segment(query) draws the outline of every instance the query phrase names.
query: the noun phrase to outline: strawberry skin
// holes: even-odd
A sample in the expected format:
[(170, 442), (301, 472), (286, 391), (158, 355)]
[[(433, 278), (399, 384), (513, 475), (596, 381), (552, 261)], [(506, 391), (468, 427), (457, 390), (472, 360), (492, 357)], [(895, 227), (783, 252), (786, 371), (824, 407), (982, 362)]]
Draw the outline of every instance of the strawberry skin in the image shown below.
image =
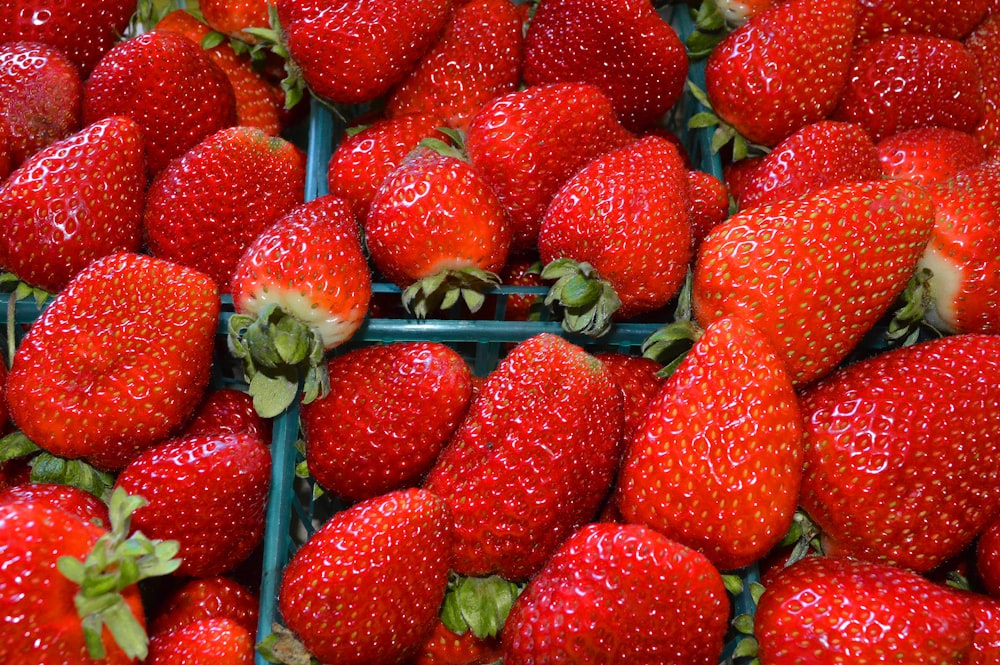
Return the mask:
[(233, 388), (212, 388), (207, 393), (190, 420), (184, 427), (182, 434), (186, 436), (205, 434), (221, 434), (246, 432), (252, 434), (266, 444), (271, 443), (272, 424), (269, 420), (262, 418), (254, 410), (251, 396), (245, 391)]
[(190, 623), (216, 617), (225, 617), (236, 622), (252, 633), (256, 631), (259, 609), (259, 600), (249, 588), (227, 577), (212, 576), (187, 580), (167, 595), (151, 616), (150, 625), (150, 634), (154, 635), (171, 631)]
[(720, 574), (703, 556), (641, 525), (588, 524), (568, 538), (515, 601), (503, 630), (502, 641), (504, 665), (526, 665), (532, 663), (683, 663), (687, 665), (713, 665), (719, 662), (729, 614), (728, 601)]
[(34, 322), (16, 352), (7, 382), (7, 399), (13, 421), (31, 440), (59, 457), (82, 458), (103, 469), (119, 470), (142, 451), (179, 430), (199, 402), (209, 382), (220, 308), (218, 291), (209, 276), (152, 257), (129, 253), (119, 253), (97, 260), (79, 273)]
[(930, 3), (919, 0), (867, 0), (859, 3), (858, 40), (863, 42), (894, 34), (923, 34), (954, 39), (962, 39), (982, 21), (987, 12), (991, 0), (953, 0), (947, 4)]
[(902, 566), (926, 572), (967, 547), (1000, 507), (1000, 413), (997, 409), (1000, 337), (989, 335), (955, 335), (896, 349), (844, 368), (803, 391), (800, 396), (806, 428), (805, 457), (800, 505), (826, 534), (829, 551)]
[(976, 60), (980, 69), (984, 107), (983, 119), (974, 132), (993, 159), (1000, 159), (1000, 61), (996, 57), (997, 50), (1000, 46), (1000, 9), (995, 8), (963, 42), (965, 46)]
[(889, 178), (908, 180), (924, 185), (935, 185), (949, 180), (965, 169), (987, 161), (987, 151), (976, 137), (969, 133), (943, 127), (922, 127), (899, 132), (880, 141), (876, 147), (884, 175)]
[(74, 515), (86, 522), (91, 523), (106, 529), (110, 529), (110, 523), (107, 504), (90, 493), (75, 486), (43, 482), (23, 482), (4, 489), (0, 490), (0, 504), (19, 501), (46, 502)]
[(912, 274), (928, 240), (933, 223), (933, 208), (930, 198), (918, 185), (897, 181), (881, 181), (832, 187), (802, 198), (753, 208), (737, 213), (709, 234), (701, 246), (695, 266), (692, 301), (695, 317), (703, 327), (726, 315), (742, 316), (764, 334), (786, 362), (794, 383), (801, 385), (826, 374), (846, 356), (890, 306)]
[(993, 519), (989, 525), (980, 533), (975, 546), (975, 553), (976, 575), (986, 593), (995, 598), (1000, 598), (1000, 519)]
[(159, 634), (151, 638), (148, 657), (144, 665), (253, 665), (255, 652), (253, 634), (229, 618), (217, 617), (197, 621), (171, 632)]

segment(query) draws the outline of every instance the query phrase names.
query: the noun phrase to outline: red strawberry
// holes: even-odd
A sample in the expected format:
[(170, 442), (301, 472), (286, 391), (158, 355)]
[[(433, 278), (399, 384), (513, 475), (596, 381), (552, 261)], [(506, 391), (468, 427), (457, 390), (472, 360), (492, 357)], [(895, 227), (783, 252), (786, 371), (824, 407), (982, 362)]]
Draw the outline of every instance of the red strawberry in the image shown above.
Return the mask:
[(78, 517), (84, 521), (110, 530), (110, 523), (107, 504), (92, 494), (74, 486), (41, 482), (25, 482), (0, 490), (0, 504), (18, 501), (46, 502)]
[(139, 455), (118, 476), (115, 486), (124, 488), (128, 493), (143, 496), (149, 502), (133, 515), (133, 527), (149, 536), (177, 540), (180, 544), (181, 563), (177, 574), (196, 577), (220, 575), (238, 566), (262, 542), (271, 467), (270, 450), (256, 437), (247, 433), (233, 434), (212, 434), (174, 439), (155, 446)]
[(852, 62), (849, 79), (832, 117), (861, 124), (876, 142), (895, 133), (919, 127), (939, 126), (971, 132), (979, 125), (984, 116), (980, 71), (975, 58), (961, 42), (933, 36), (903, 34), (875, 40), (859, 47)]
[(523, 56), (523, 23), (516, 5), (510, 0), (472, 0), (455, 8), (440, 38), (412, 71), (387, 96), (385, 114), (390, 117), (412, 114), (432, 114), (442, 119), (445, 124), (456, 129), (465, 129), (471, 117), (487, 102), (494, 97), (514, 91), (520, 82)]
[(658, 376), (662, 366), (652, 359), (641, 356), (635, 356), (616, 351), (600, 351), (594, 353), (611, 374), (614, 381), (622, 390), (624, 398), (623, 406), (624, 426), (622, 433), (620, 453), (623, 453), (644, 421), (649, 403), (662, 387), (665, 378)]
[(804, 127), (782, 141), (755, 166), (741, 183), (738, 201), (739, 209), (795, 198), (836, 185), (869, 181), (882, 179), (882, 170), (875, 144), (861, 126), (850, 123), (822, 120)]
[(929, 3), (922, 0), (865, 0), (859, 3), (858, 38), (861, 42), (889, 35), (902, 33), (921, 34), (957, 39), (965, 37), (985, 17), (990, 0), (953, 0), (946, 4)]
[(294, 144), (251, 127), (229, 127), (210, 135), (160, 171), (149, 187), (143, 222), (143, 230), (149, 252), (154, 255), (211, 275), (223, 293), (228, 291), (238, 259), (249, 245), (278, 219), (304, 200), (306, 156)]
[(692, 243), (692, 253), (696, 254), (701, 242), (709, 232), (724, 221), (730, 215), (730, 190), (725, 181), (716, 176), (709, 173), (697, 170), (688, 170), (688, 180), (691, 203), (689, 213), (689, 225), (691, 229)]
[(1000, 162), (992, 161), (967, 169), (931, 191), (936, 213), (934, 229), (919, 265), (933, 272), (928, 285), (933, 304), (927, 313), (927, 319), (938, 328), (952, 332), (967, 332), (1000, 333)]
[(964, 45), (976, 60), (980, 69), (984, 109), (982, 121), (974, 132), (993, 159), (1000, 159), (1000, 61), (996, 57), (997, 50), (1000, 46), (1000, 9), (996, 9), (964, 40)]
[(908, 180), (927, 186), (945, 182), (963, 170), (986, 161), (988, 153), (976, 137), (969, 133), (942, 127), (927, 127), (903, 131), (883, 139), (876, 146), (884, 175), (889, 178)]
[(465, 140), (470, 161), (491, 186), (510, 215), (514, 231), (512, 251), (522, 251), (534, 248), (543, 215), (553, 196), (566, 180), (596, 156), (630, 143), (634, 138), (616, 120), (609, 99), (597, 88), (589, 84), (568, 83), (536, 86), (503, 95), (486, 104), (472, 119)]
[(1000, 598), (1000, 519), (994, 518), (979, 535), (975, 551), (976, 573), (985, 591), (990, 595), (996, 598)]
[(249, 433), (260, 439), (264, 444), (270, 444), (271, 440), (272, 426), (271, 422), (261, 417), (254, 409), (252, 398), (246, 391), (233, 388), (210, 389), (183, 431), (183, 436), (192, 436), (204, 434)]
[(0, 264), (27, 283), (51, 292), (62, 291), (73, 277), (94, 260), (118, 251), (138, 251), (141, 244), (141, 218), (145, 197), (145, 172), (143, 160), (143, 141), (140, 128), (126, 117), (111, 117), (88, 126), (79, 132), (46, 147), (30, 157), (0, 185)]
[(181, 35), (164, 31), (152, 31), (118, 44), (103, 56), (84, 84), (83, 121), (86, 125), (107, 116), (124, 115), (133, 118), (142, 129), (146, 142), (146, 162), (150, 176), (155, 175), (172, 159), (180, 156), (205, 138), (221, 129), (237, 123), (234, 89), (225, 74), (209, 57), (202, 48)]
[(226, 617), (215, 617), (194, 622), (172, 631), (154, 635), (150, 642), (148, 659), (144, 661), (146, 665), (253, 665), (255, 656), (253, 635), (244, 627)]
[(409, 661), (407, 665), (491, 665), (499, 661), (502, 654), (498, 637), (486, 638), (479, 638), (470, 629), (460, 634), (453, 632), (440, 620), (416, 657)]
[(706, 92), (716, 115), (749, 141), (771, 147), (801, 128), (825, 118), (834, 110), (847, 79), (856, 24), (857, 1), (839, 0), (827, 3), (821, 16), (816, 14), (814, 5), (807, 0), (782, 2), (755, 15), (731, 33), (714, 48), (706, 64)]
[(13, 421), (33, 441), (59, 457), (84, 458), (102, 469), (120, 470), (136, 455), (179, 429), (200, 401), (209, 381), (220, 307), (218, 291), (206, 275), (148, 256), (120, 252), (95, 261), (77, 275), (31, 327), (18, 348), (7, 381), (7, 399)]
[(512, 240), (511, 223), (499, 200), (485, 179), (464, 158), (423, 148), (408, 157), (388, 176), (374, 196), (364, 224), (365, 241), (372, 263), (387, 279), (403, 289), (403, 304), (421, 318), (436, 310), (450, 307), (462, 299), (472, 312), (478, 310), (483, 300), (482, 291), (498, 282), (496, 274), (506, 263)]
[(382, 665), (402, 662), (418, 652), (435, 627), (448, 582), (449, 553), (452, 536), (446, 503), (429, 492), (417, 488), (384, 494), (337, 513), (294, 554), (283, 572), (278, 602), (282, 618), (310, 653), (324, 663)]
[(327, 367), (330, 383), (330, 394), (300, 407), (300, 418), (310, 474), (321, 486), (343, 498), (353, 502), (419, 483), (431, 466), (466, 412), (472, 393), (471, 372), (467, 363), (458, 353), (441, 342), (396, 342), (358, 348), (330, 359)]
[(0, 183), (10, 174), (13, 167), (13, 151), (14, 151), (11, 131), (5, 118), (0, 116)]
[(259, 608), (258, 598), (245, 586), (227, 577), (206, 577), (188, 580), (167, 595), (151, 617), (150, 624), (150, 633), (154, 635), (171, 631), (193, 622), (216, 617), (225, 617), (242, 626), (252, 633), (256, 631)]
[(646, 0), (621, 0), (614, 2), (567, 0), (542, 0), (537, 6), (526, 33), (524, 79), (528, 85), (568, 82), (585, 82), (597, 86), (608, 96), (618, 118), (624, 126), (633, 131), (641, 131), (655, 126), (680, 97), (684, 87), (688, 66), (684, 45), (670, 24), (656, 12), (652, 4)]
[(510, 580), (525, 579), (537, 571), (568, 535), (595, 515), (610, 487), (617, 464), (617, 447), (623, 424), (622, 393), (600, 361), (565, 339), (544, 332), (519, 343), (487, 378), (470, 407), (470, 411), (426, 479), (423, 487), (447, 500), (457, 527), (452, 566), (459, 574), (473, 576), (496, 574)]
[(782, 0), (715, 0), (719, 9), (724, 15), (726, 24), (737, 27), (753, 16), (780, 2)]
[(0, 115), (5, 117), (10, 131), (12, 168), (19, 166), (25, 158), (52, 143), (73, 134), (80, 128), (83, 87), (79, 71), (73, 62), (61, 51), (49, 45), (31, 42), (13, 42), (0, 45)]
[[(502, 284), (511, 287), (547, 287), (550, 283), (541, 278), (542, 265), (540, 259), (531, 254), (520, 254), (515, 256), (510, 256), (500, 274)], [(525, 293), (508, 294), (503, 301), (503, 319), (511, 321), (526, 321), (539, 319), (544, 305), (544, 298), (543, 294)], [(496, 318), (495, 311), (490, 318)]]
[(256, 409), (263, 417), (273, 417), (291, 403), (298, 391), (298, 378), (288, 379), (289, 368), (305, 367), (305, 403), (324, 392), (323, 353), (349, 340), (363, 323), (371, 296), (371, 278), (367, 261), (362, 249), (359, 229), (346, 203), (335, 196), (324, 196), (294, 208), (258, 237), (246, 250), (237, 264), (231, 290), (237, 315), (230, 319), (230, 348), (244, 363)]
[(136, 10), (136, 0), (74, 0), (70, 2), (62, 0), (11, 0), (0, 5), (0, 43), (19, 41), (41, 42), (56, 47), (67, 55), (79, 68), (81, 77), (86, 78), (96, 63), (107, 50), (111, 49), (125, 31), (131, 17)]
[(503, 663), (511, 665), (548, 662), (597, 663), (683, 663), (687, 665), (713, 665), (720, 661), (729, 614), (728, 601), (720, 574), (703, 556), (643, 526), (608, 524), (588, 524), (568, 538), (520, 595), (512, 608), (503, 631)]
[(430, 114), (410, 114), (388, 119), (378, 119), (370, 125), (356, 126), (343, 137), (332, 154), (328, 167), (327, 180), (329, 192), (347, 201), (358, 220), (363, 223), (367, 216), (371, 201), (381, 184), (388, 176), (421, 141), (427, 138), (434, 138), (444, 141), (449, 139), (437, 129), (443, 123), (438, 117)]
[(797, 503), (802, 461), (802, 423), (796, 396), (783, 362), (763, 336), (738, 318), (725, 318), (712, 323), (646, 408), (646, 415), (627, 452), (618, 481), (618, 507), (626, 521), (644, 524), (704, 554), (719, 568), (727, 570), (743, 567), (762, 557), (787, 534)]
[(909, 571), (888, 566), (839, 558), (815, 556), (803, 559), (780, 572), (766, 588), (759, 602), (754, 621), (761, 662), (776, 665), (811, 662), (869, 664), (882, 663), (895, 654), (905, 654), (906, 662), (935, 663), (961, 663), (973, 640), (973, 617), (969, 606), (951, 590), (940, 587)]
[(214, 30), (230, 37), (253, 43), (256, 39), (251, 35), (244, 32), (244, 28), (254, 27), (259, 28), (269, 26), (268, 0), (199, 0), (198, 7), (208, 25)]
[[(650, 135), (627, 146), (598, 157), (572, 176), (556, 193), (544, 215), (536, 244), (545, 267), (542, 277), (557, 280), (548, 292), (547, 303), (558, 302), (564, 310), (563, 325), (566, 330), (599, 336), (609, 329), (612, 318), (625, 319), (656, 310), (667, 304), (680, 290), (691, 258), (690, 203), (686, 168), (681, 157), (670, 141)], [(581, 282), (588, 283), (593, 299), (581, 295)]]
[(692, 300), (695, 317), (702, 327), (726, 315), (742, 316), (765, 334), (786, 363), (795, 384), (800, 385), (824, 375), (845, 358), (903, 291), (927, 242), (933, 223), (933, 205), (920, 186), (896, 180), (838, 186), (798, 199), (758, 207), (735, 214), (709, 234), (701, 246), (695, 267)]
[(972, 592), (959, 592), (969, 606), (974, 620), (974, 629), (973, 642), (964, 659), (960, 661), (962, 665), (988, 665), (1000, 661), (1000, 602), (995, 598)]
[(828, 551), (897, 565), (926, 572), (967, 547), (1000, 507), (1000, 439), (1000, 417), (995, 398), (1000, 392), (997, 352), (1000, 347), (1000, 337), (988, 335), (958, 335), (899, 348), (849, 366), (802, 391), (801, 400), (806, 430), (806, 451), (800, 505), (826, 534)]

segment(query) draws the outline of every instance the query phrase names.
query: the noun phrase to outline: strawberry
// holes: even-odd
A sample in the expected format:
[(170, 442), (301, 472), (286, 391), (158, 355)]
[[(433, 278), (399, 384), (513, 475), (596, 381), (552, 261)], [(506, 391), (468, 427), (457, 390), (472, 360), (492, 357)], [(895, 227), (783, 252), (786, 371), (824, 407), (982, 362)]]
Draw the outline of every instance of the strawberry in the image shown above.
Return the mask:
[(234, 88), (224, 73), (199, 46), (179, 34), (153, 30), (118, 44), (102, 57), (85, 83), (82, 116), (83, 124), (89, 124), (107, 116), (124, 115), (133, 118), (141, 128), (145, 137), (147, 170), (151, 177), (160, 171), (171, 160), (182, 155), (205, 138), (219, 130), (237, 123)]
[(608, 96), (618, 118), (625, 127), (636, 132), (656, 126), (682, 94), (689, 66), (683, 44), (675, 31), (647, 0), (620, 0), (614, 3), (571, 0), (543, 0), (538, 3), (525, 37), (524, 82), (529, 85), (568, 82), (585, 82), (597, 86)]
[(251, 632), (256, 631), (259, 608), (258, 598), (247, 587), (227, 577), (216, 577), (192, 578), (167, 594), (150, 619), (150, 633), (154, 635), (172, 631), (194, 622), (217, 617), (226, 617)]
[(84, 521), (110, 530), (110, 522), (107, 504), (92, 494), (75, 486), (43, 482), (23, 482), (0, 490), (0, 504), (21, 501), (47, 503), (75, 515)]
[(617, 505), (626, 521), (644, 524), (700, 552), (722, 570), (738, 569), (760, 559), (787, 534), (797, 503), (802, 461), (802, 424), (797, 399), (785, 365), (766, 339), (751, 326), (737, 318), (722, 318), (709, 326), (676, 370), (646, 406), (646, 415), (628, 449), (618, 481)]
[(595, 515), (609, 489), (618, 463), (617, 448), (623, 424), (622, 393), (600, 361), (570, 342), (549, 333), (540, 333), (518, 344), (486, 378), (463, 421), (424, 482), (424, 488), (445, 499), (454, 517), (456, 540), (451, 564), (458, 574), (473, 576), (496, 574), (510, 580), (526, 579), (538, 570), (567, 536)]
[(742, 209), (797, 197), (836, 185), (863, 182), (882, 179), (882, 170), (875, 144), (861, 126), (851, 123), (823, 120), (807, 125), (782, 141), (753, 168), (742, 183), (739, 191), (738, 208)]
[(482, 291), (499, 282), (496, 274), (506, 263), (512, 240), (511, 223), (499, 200), (484, 178), (464, 158), (423, 148), (409, 156), (388, 176), (374, 196), (364, 224), (364, 237), (372, 263), (385, 278), (403, 289), (403, 304), (420, 318), (440, 308), (449, 308), (462, 299), (474, 313), (483, 302)]
[(876, 142), (895, 133), (919, 127), (939, 126), (970, 132), (975, 130), (984, 117), (980, 70), (975, 58), (961, 42), (933, 36), (902, 34), (873, 40), (859, 47), (852, 62), (848, 81), (832, 118), (861, 124)]
[(253, 43), (256, 39), (251, 35), (245, 32), (243, 28), (256, 27), (267, 27), (269, 23), (268, 4), (266, 0), (199, 0), (198, 7), (205, 21), (211, 29), (230, 37)]
[(620, 452), (624, 453), (638, 429), (643, 423), (649, 403), (659, 391), (664, 381), (659, 372), (662, 368), (660, 364), (649, 358), (631, 355), (617, 351), (598, 351), (593, 353), (611, 374), (613, 379), (623, 392), (624, 400), (623, 404), (624, 426), (622, 432)]
[(330, 193), (342, 198), (349, 203), (357, 219), (362, 223), (366, 220), (371, 201), (384, 180), (422, 140), (432, 137), (446, 142), (448, 137), (437, 129), (443, 123), (437, 116), (429, 114), (410, 114), (391, 118), (381, 118), (368, 125), (359, 125), (349, 129), (334, 150), (328, 165), (327, 182)]
[(71, 458), (83, 457), (101, 469), (118, 470), (142, 451), (177, 431), (197, 406), (209, 381), (220, 307), (218, 291), (208, 276), (149, 256), (119, 252), (97, 260), (79, 273), (34, 322), (16, 351), (7, 384), (7, 399), (13, 421), (32, 441), (56, 455)]
[[(597, 158), (578, 171), (557, 192), (544, 214), (536, 243), (545, 268), (541, 277), (557, 280), (547, 295), (547, 303), (558, 302), (564, 311), (563, 325), (566, 330), (599, 336), (609, 329), (612, 318), (625, 319), (660, 309), (680, 291), (691, 258), (690, 205), (686, 166), (672, 143), (656, 136), (649, 136)], [(584, 287), (594, 296), (588, 299)]]
[(299, 381), (294, 370), (289, 377), (289, 368), (304, 368), (304, 399), (306, 403), (325, 392), (326, 381), (322, 354), (350, 339), (362, 324), (371, 298), (371, 278), (367, 261), (362, 249), (359, 229), (346, 202), (329, 194), (295, 207), (260, 235), (245, 251), (236, 265), (231, 290), (237, 315), (229, 320), (229, 343), (231, 352), (243, 362), (256, 409), (264, 417), (274, 417), (295, 399)]
[(215, 617), (194, 622), (172, 631), (155, 635), (150, 639), (149, 656), (145, 662), (146, 665), (253, 665), (255, 652), (253, 635), (244, 627), (226, 617)]
[(691, 230), (692, 244), (692, 255), (696, 254), (701, 242), (710, 231), (725, 220), (730, 215), (730, 190), (725, 181), (715, 175), (699, 170), (688, 170), (688, 182), (690, 195), (689, 224)]
[(986, 593), (996, 598), (1000, 598), (1000, 519), (995, 518), (981, 531), (975, 546), (975, 553), (976, 573)]
[(452, 537), (447, 508), (443, 500), (420, 488), (392, 492), (357, 504), (333, 516), (291, 557), (280, 582), (278, 605), (284, 621), (311, 654), (324, 663), (379, 665), (403, 662), (417, 652), (434, 629), (448, 582), (448, 560)]
[(958, 592), (965, 600), (969, 606), (974, 620), (974, 628), (973, 641), (971, 647), (966, 654), (965, 659), (961, 661), (962, 665), (988, 665), (1000, 659), (1000, 601), (994, 598), (977, 593), (967, 592)]
[(19, 41), (41, 42), (55, 47), (67, 55), (78, 67), (82, 78), (86, 78), (102, 55), (114, 46), (124, 32), (136, 8), (136, 0), (82, 0), (70, 2), (45, 0), (11, 0), (0, 5), (0, 43)]
[(192, 436), (204, 434), (249, 433), (260, 439), (264, 444), (271, 444), (272, 425), (270, 421), (260, 417), (253, 406), (252, 397), (244, 390), (233, 388), (215, 388), (208, 391), (189, 422), (185, 425), (182, 434), (186, 436)]
[(280, 25), (281, 39), (288, 56), (290, 69), (316, 96), (336, 104), (361, 104), (373, 101), (387, 92), (410, 72), (435, 43), (444, 29), (451, 11), (451, 0), (374, 0), (367, 2), (339, 0), (333, 3), (318, 3), (313, 0), (278, 0), (275, 4)]
[(513, 606), (503, 630), (503, 662), (508, 665), (548, 662), (599, 663), (677, 663), (710, 665), (719, 663), (730, 610), (721, 575), (703, 556), (641, 525), (589, 524), (570, 536), (526, 587)]
[(973, 640), (973, 617), (969, 606), (952, 591), (936, 585), (909, 571), (889, 566), (840, 558), (815, 556), (805, 558), (781, 571), (765, 589), (754, 617), (754, 630), (759, 643), (759, 661), (773, 665), (813, 662), (867, 664), (882, 663), (896, 655), (905, 654), (905, 662), (936, 663), (961, 663)]
[(829, 372), (854, 348), (903, 291), (928, 240), (933, 224), (933, 207), (929, 197), (919, 186), (897, 180), (835, 186), (799, 199), (780, 202), (738, 212), (713, 231), (703, 242), (695, 265), (692, 298), (694, 316), (702, 327), (726, 315), (742, 316), (765, 335), (786, 362), (794, 383), (800, 386)]
[(923, 127), (903, 131), (883, 139), (876, 146), (884, 177), (908, 180), (927, 186), (945, 182), (963, 170), (986, 161), (987, 153), (976, 137), (969, 133), (942, 127)]
[(922, 34), (961, 40), (980, 23), (986, 14), (990, 0), (954, 0), (946, 4), (927, 3), (920, 0), (867, 0), (859, 2), (858, 41), (866, 41), (899, 33)]
[(580, 82), (533, 86), (498, 97), (485, 105), (470, 122), (465, 144), (470, 161), (494, 190), (501, 203), (510, 215), (514, 231), (512, 251), (517, 252), (534, 248), (543, 215), (553, 196), (566, 180), (596, 156), (630, 143), (634, 138), (616, 121), (609, 99), (595, 86)]
[(1000, 63), (995, 56), (1000, 44), (1000, 8), (990, 14), (964, 41), (964, 45), (976, 60), (980, 70), (984, 108), (983, 119), (974, 132), (993, 159), (1000, 159)]
[(460, 634), (453, 631), (440, 620), (416, 657), (409, 661), (407, 665), (492, 665), (500, 660), (502, 654), (498, 636), (481, 638), (476, 636), (471, 629)]
[(143, 233), (150, 254), (193, 268), (210, 275), (223, 293), (229, 289), (237, 261), (249, 245), (278, 219), (304, 200), (306, 156), (294, 144), (256, 128), (236, 126), (223, 129), (207, 137), (160, 171), (149, 187), (143, 222)]
[(745, 22), (753, 16), (780, 2), (780, 0), (713, 0), (725, 17), (726, 24), (737, 27)]
[(63, 52), (49, 45), (30, 42), (11, 42), (0, 45), (0, 116), (5, 116), (11, 136), (11, 167), (16, 168), (30, 155), (53, 142), (67, 137), (80, 129), (83, 86), (78, 68)]
[(926, 319), (939, 329), (954, 332), (1000, 333), (1000, 201), (1000, 162), (992, 161), (966, 169), (931, 191), (936, 213), (934, 228), (919, 265), (933, 272), (928, 285), (933, 306), (926, 313)]
[(441, 37), (417, 65), (387, 96), (385, 112), (389, 118), (409, 114), (432, 114), (441, 118), (446, 125), (458, 129), (465, 129), (470, 119), (483, 105), (494, 97), (514, 91), (520, 82), (523, 57), (523, 43), (522, 20), (515, 4), (510, 0), (472, 0), (454, 8)]
[(14, 150), (12, 133), (5, 117), (0, 116), (0, 183), (10, 174), (13, 167), (13, 154)]
[(856, 26), (857, 1), (839, 0), (827, 3), (821, 16), (817, 15), (813, 4), (805, 0), (782, 2), (756, 14), (731, 33), (711, 51), (705, 68), (706, 92), (714, 113), (750, 142), (772, 147), (801, 128), (825, 118), (835, 109), (848, 75)]
[(234, 569), (262, 542), (271, 466), (270, 450), (256, 437), (247, 433), (233, 434), (211, 434), (173, 439), (144, 451), (123, 469), (116, 480), (116, 486), (146, 498), (148, 504), (135, 512), (132, 527), (150, 536), (179, 541), (181, 563), (177, 574), (195, 577), (220, 575)]
[[(541, 274), (543, 267), (540, 260), (533, 254), (522, 254), (509, 256), (507, 262), (500, 273), (501, 283), (510, 287), (525, 287), (525, 291), (532, 287), (547, 287), (551, 283), (542, 279)], [(503, 300), (503, 310), (502, 319), (512, 321), (523, 321), (538, 320), (544, 307), (544, 295), (530, 293), (513, 293), (506, 296)], [(496, 318), (495, 311), (490, 318)]]
[(849, 366), (805, 389), (800, 395), (806, 429), (805, 458), (800, 504), (825, 534), (828, 551), (897, 565), (920, 571), (927, 571), (966, 548), (1000, 508), (998, 472), (1000, 417), (995, 398), (999, 390), (996, 352), (1000, 338), (990, 335), (957, 335), (898, 348)]
[(455, 350), (440, 342), (395, 342), (357, 348), (331, 359), (327, 367), (330, 383), (330, 394), (300, 407), (300, 418), (310, 475), (324, 488), (351, 502), (355, 502), (419, 483), (430, 468), (466, 412), (472, 393), (471, 372), (467, 363)]

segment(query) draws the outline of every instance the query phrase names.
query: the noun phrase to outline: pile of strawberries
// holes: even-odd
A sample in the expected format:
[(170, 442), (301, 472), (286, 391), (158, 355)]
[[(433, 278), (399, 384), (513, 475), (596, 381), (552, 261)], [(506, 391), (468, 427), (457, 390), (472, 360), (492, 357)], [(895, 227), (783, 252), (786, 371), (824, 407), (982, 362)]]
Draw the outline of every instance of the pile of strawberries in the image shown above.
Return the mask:
[[(443, 0), (203, 0), (190, 11), (162, 3), (80, 0), (55, 9), (35, 0), (11, 0), (0, 7), (0, 285), (8, 286), (7, 352), (0, 366), (0, 662), (38, 663), (463, 665), (557, 663), (1000, 663), (1000, 48), (998, 0), (743, 1)], [(317, 519), (300, 530), (276, 585), (260, 585), (261, 552), (290, 535), (268, 530), (268, 512), (304, 497), (273, 463), (292, 454), (271, 432), (291, 420), (301, 436), (299, 471)], [(402, 330), (428, 319), (534, 332), (497, 338), (495, 367), (476, 377), (460, 344), (406, 338)], [(651, 325), (640, 356), (603, 343), (617, 324)], [(302, 133), (311, 112), (334, 115), (345, 129), (329, 147)], [(364, 337), (367, 322), (399, 321), (399, 338), (378, 343)], [(40, 313), (30, 324), (17, 323), (18, 301), (34, 297)], [(276, 603), (278, 624), (259, 626), (261, 604)], [(533, 286), (501, 299), (498, 286)]]

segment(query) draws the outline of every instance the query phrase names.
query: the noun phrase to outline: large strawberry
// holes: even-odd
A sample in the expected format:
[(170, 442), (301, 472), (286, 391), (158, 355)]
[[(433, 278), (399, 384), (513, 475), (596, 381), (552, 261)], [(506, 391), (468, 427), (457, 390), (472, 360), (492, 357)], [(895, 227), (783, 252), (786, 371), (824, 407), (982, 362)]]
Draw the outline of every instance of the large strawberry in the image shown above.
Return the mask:
[(250, 383), (249, 388), (258, 412), (265, 417), (274, 417), (292, 402), (298, 392), (300, 369), (304, 374), (304, 401), (308, 402), (327, 390), (323, 353), (349, 340), (363, 323), (371, 296), (371, 277), (367, 260), (362, 249), (359, 228), (346, 202), (329, 194), (295, 207), (260, 235), (244, 252), (236, 266), (231, 289), (237, 315), (230, 319), (230, 349), (244, 363)]
[(735, 214), (709, 234), (701, 246), (695, 267), (692, 300), (696, 320), (703, 326), (726, 315), (742, 316), (763, 332), (786, 362), (794, 382), (802, 385), (826, 373), (846, 357), (903, 291), (929, 238), (933, 222), (933, 208), (929, 196), (917, 185), (900, 181), (879, 181), (838, 186), (798, 199), (758, 207)]
[(143, 222), (144, 237), (150, 254), (202, 271), (214, 279), (222, 292), (227, 292), (238, 260), (249, 245), (278, 219), (304, 200), (306, 155), (292, 143), (256, 128), (238, 126), (223, 129), (204, 139), (158, 173), (149, 188)]
[(96, 260), (78, 274), (33, 324), (16, 351), (7, 384), (7, 399), (13, 421), (33, 442), (59, 456), (82, 457), (103, 469), (120, 469), (141, 452), (179, 430), (199, 402), (209, 382), (220, 306), (218, 289), (207, 275), (156, 258), (130, 253), (118, 253)]
[(954, 0), (945, 4), (915, 0), (866, 0), (859, 2), (858, 41), (867, 41), (894, 34), (923, 34), (954, 39), (962, 39), (977, 26), (987, 13), (990, 0)]
[(529, 85), (563, 82), (586, 82), (595, 85), (607, 94), (620, 121), (633, 132), (654, 127), (681, 96), (689, 66), (683, 44), (675, 31), (647, 0), (621, 0), (611, 3), (596, 1), (562, 0), (542, 0), (537, 6), (526, 34), (524, 80)]
[(992, 335), (958, 335), (903, 347), (848, 366), (803, 391), (801, 401), (806, 429), (801, 505), (825, 533), (830, 551), (925, 571), (939, 564), (969, 545), (1000, 508), (1000, 411), (997, 406), (1000, 395), (1000, 337)]
[(720, 661), (730, 608), (721, 575), (704, 556), (641, 525), (589, 524), (570, 536), (526, 587), (513, 606), (503, 630), (503, 662), (507, 665), (555, 662), (586, 664), (611, 663), (683, 663), (687, 665), (713, 665)]
[(944, 127), (921, 127), (899, 132), (883, 139), (876, 146), (884, 177), (909, 180), (925, 186), (939, 184), (949, 180), (965, 169), (987, 161), (987, 151), (974, 134)]
[(292, 557), (282, 575), (278, 602), (282, 618), (310, 653), (325, 664), (387, 665), (404, 662), (408, 656), (415, 655), (434, 629), (448, 583), (449, 550), (452, 538), (450, 520), (445, 502), (423, 489), (401, 490), (367, 500), (337, 514), (317, 531)]
[(618, 463), (617, 446), (623, 424), (622, 393), (600, 361), (566, 339), (544, 332), (519, 343), (481, 385), (467, 416), (429, 474), (423, 487), (447, 500), (457, 528), (452, 567), (462, 575), (499, 575), (512, 580), (525, 579), (537, 571), (567, 536), (595, 515), (611, 484)]
[(141, 244), (141, 223), (146, 183), (142, 133), (136, 123), (126, 117), (112, 117), (91, 124), (75, 134), (54, 143), (34, 154), (0, 186), (0, 264), (27, 283), (51, 292), (61, 291), (72, 278), (94, 260), (118, 251), (139, 251)]

